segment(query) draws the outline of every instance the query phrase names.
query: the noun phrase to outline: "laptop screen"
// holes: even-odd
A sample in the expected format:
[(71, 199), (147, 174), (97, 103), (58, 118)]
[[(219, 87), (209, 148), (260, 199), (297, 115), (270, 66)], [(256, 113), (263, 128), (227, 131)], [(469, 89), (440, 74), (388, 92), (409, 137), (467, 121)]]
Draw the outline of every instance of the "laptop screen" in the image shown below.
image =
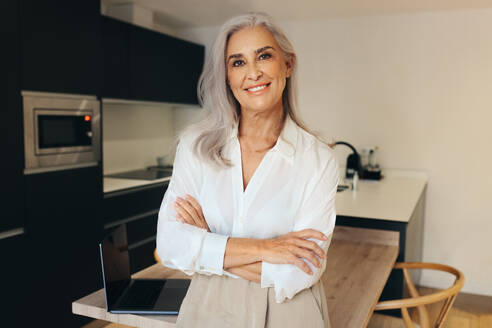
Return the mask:
[(114, 306), (120, 296), (131, 281), (128, 247), (126, 230), (126, 226), (123, 224), (112, 229), (100, 244), (101, 259), (107, 307), (108, 310)]

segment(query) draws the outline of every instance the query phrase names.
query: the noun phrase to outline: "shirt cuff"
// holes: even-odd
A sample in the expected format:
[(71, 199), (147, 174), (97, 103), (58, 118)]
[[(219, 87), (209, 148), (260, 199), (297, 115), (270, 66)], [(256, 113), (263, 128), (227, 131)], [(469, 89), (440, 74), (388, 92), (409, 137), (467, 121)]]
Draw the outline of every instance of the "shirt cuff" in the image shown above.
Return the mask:
[(224, 257), (228, 236), (212, 233), (206, 233), (203, 242), (200, 257), (198, 261), (198, 271), (202, 271), (209, 272), (214, 274), (223, 275), (223, 267)]
[(262, 263), (261, 282), (261, 287), (263, 288), (274, 287), (274, 281), (272, 273), (273, 269), (272, 264), (264, 261)]

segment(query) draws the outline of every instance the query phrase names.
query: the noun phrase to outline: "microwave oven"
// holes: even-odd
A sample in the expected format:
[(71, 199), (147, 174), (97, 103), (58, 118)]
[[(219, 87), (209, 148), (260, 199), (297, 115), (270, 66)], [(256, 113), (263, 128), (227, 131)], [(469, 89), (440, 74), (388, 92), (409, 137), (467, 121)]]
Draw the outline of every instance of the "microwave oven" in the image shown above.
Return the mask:
[(25, 174), (71, 168), (98, 165), (101, 157), (100, 134), (100, 103), (95, 96), (25, 91), (22, 91), (24, 124)]

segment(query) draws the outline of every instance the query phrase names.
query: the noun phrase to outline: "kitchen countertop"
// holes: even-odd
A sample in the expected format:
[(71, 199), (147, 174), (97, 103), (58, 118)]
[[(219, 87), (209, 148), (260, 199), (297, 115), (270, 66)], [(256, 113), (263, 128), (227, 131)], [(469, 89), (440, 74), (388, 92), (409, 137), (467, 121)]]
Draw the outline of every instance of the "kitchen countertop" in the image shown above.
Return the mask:
[[(428, 177), (425, 173), (416, 171), (396, 170), (383, 170), (384, 177), (381, 181), (359, 180), (358, 187), (355, 191), (348, 189), (342, 192), (337, 193), (336, 200), (336, 207), (337, 215), (344, 216), (404, 222), (409, 221), (420, 198), (425, 189), (428, 181)], [(349, 184), (344, 182), (342, 178), (339, 184)]]
[(170, 181), (171, 177), (161, 178), (163, 179), (149, 180), (125, 179), (119, 178), (103, 177), (103, 190), (104, 194), (117, 191), (120, 191), (133, 188), (146, 186), (156, 184), (161, 184)]
[[(376, 219), (403, 222), (408, 222), (410, 219), (419, 199), (424, 191), (428, 181), (427, 175), (423, 172), (402, 170), (391, 170), (387, 169), (383, 171), (384, 178), (379, 181), (363, 180), (359, 180), (358, 187), (356, 191), (349, 189), (337, 193), (336, 200), (336, 205), (337, 215), (352, 217)], [(103, 177), (103, 188), (104, 194), (157, 184), (161, 184), (170, 181), (171, 177), (154, 180), (140, 180)], [(340, 184), (351, 184), (345, 183), (342, 178)], [(344, 170), (342, 168), (341, 173), (343, 177)]]

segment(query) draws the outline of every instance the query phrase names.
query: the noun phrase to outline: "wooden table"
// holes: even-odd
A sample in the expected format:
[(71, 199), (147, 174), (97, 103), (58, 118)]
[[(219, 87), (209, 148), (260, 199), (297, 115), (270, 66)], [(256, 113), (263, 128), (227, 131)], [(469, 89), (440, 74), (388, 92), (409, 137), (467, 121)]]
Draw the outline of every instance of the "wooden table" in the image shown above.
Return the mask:
[[(398, 232), (337, 226), (328, 253), (326, 270), (322, 277), (326, 292), (331, 324), (333, 328), (351, 328), (366, 327), (388, 277), (397, 258), (399, 236)], [(72, 303), (72, 309), (73, 313), (107, 321), (114, 322), (136, 327), (150, 328), (157, 327), (163, 328), (175, 326), (177, 316), (152, 315), (113, 314), (106, 311), (104, 293), (102, 289)], [(191, 278), (180, 272), (163, 267), (161, 264), (156, 264), (133, 275), (134, 278)]]

